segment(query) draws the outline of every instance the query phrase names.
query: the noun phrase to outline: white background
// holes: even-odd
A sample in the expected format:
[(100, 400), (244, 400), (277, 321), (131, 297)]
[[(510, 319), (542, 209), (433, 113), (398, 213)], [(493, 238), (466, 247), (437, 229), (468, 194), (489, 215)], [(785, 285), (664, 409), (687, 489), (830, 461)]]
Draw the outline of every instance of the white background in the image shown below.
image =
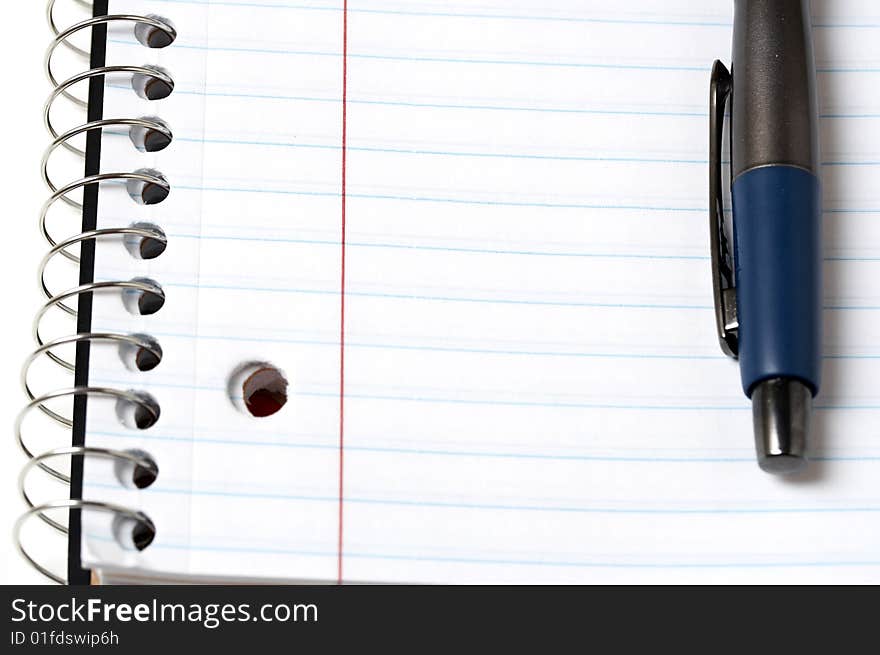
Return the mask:
[(37, 224), (39, 208), (48, 194), (39, 175), (39, 160), (49, 139), (41, 123), (41, 109), (51, 87), (42, 70), (42, 59), (51, 34), (44, 18), (44, 2), (31, 0), (27, 2), (9, 3), (3, 7), (5, 29), (0, 44), (4, 80), (0, 110), (2, 114), (2, 217), (3, 233), (0, 260), (3, 306), (0, 315), (0, 459), (0, 583), (43, 583), (43, 578), (31, 570), (15, 551), (11, 537), (12, 524), (24, 507), (16, 489), (17, 473), (26, 459), (14, 443), (13, 424), (16, 414), (26, 400), (18, 381), (19, 369), (26, 355), (34, 347), (30, 335), (30, 322), (41, 301), (36, 275), (36, 268), (47, 247), (40, 236)]

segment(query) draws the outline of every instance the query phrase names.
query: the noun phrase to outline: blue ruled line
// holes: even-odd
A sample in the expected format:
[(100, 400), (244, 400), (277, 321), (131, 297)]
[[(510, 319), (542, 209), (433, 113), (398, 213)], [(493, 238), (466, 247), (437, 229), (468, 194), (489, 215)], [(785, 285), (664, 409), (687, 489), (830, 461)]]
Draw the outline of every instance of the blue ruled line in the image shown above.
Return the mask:
[[(360, 146), (347, 145), (346, 150), (350, 152), (360, 152), (428, 156), (538, 160), (561, 161), (583, 161), (617, 163), (646, 163), (669, 164), (707, 165), (709, 160), (702, 158), (629, 157), (625, 156), (591, 156), (552, 154), (462, 151)], [(175, 137), (175, 141), (188, 143), (299, 149), (307, 149), (341, 151), (341, 145), (292, 142), (213, 138)], [(821, 162), (821, 166), (880, 166), (880, 161), (868, 160), (864, 161), (829, 161)], [(722, 165), (729, 165), (730, 161), (722, 161)]]
[[(711, 63), (698, 65), (646, 64), (634, 64), (599, 62), (581, 62), (491, 59), (405, 55), (373, 54), (348, 52), (345, 57), (352, 59), (422, 63), (436, 63), (470, 65), (513, 66), (552, 68), (567, 68), (669, 72), (697, 72), (705, 75), (711, 68)], [(177, 49), (217, 52), (278, 55), (283, 56), (325, 57), (342, 58), (344, 53), (335, 51), (280, 49), (249, 47), (214, 46), (180, 43), (176, 42), (173, 47)], [(880, 68), (872, 67), (817, 67), (816, 72), (822, 74), (865, 73), (880, 73)], [(139, 47), (138, 43), (128, 40), (108, 39), (109, 43), (126, 46)]]
[[(350, 504), (415, 507), (423, 508), (529, 512), (593, 514), (684, 515), (791, 514), (868, 513), (880, 512), (880, 507), (875, 506), (821, 507), (769, 507), (695, 508), (605, 507), (534, 505), (495, 503), (476, 503), (344, 496), (343, 503)], [(181, 488), (171, 488), (153, 485), (144, 493), (169, 495), (274, 500), (287, 500), (336, 504), (340, 502), (339, 495), (323, 496), (314, 496), (298, 494)], [(90, 487), (118, 489), (117, 484), (91, 483)]]
[[(473, 152), (394, 148), (362, 147), (347, 145), (345, 150), (353, 152), (365, 152), (459, 157), (521, 159), (564, 161), (584, 161), (638, 163), (687, 164), (709, 164), (707, 159), (626, 157), (613, 157), (514, 153)], [(175, 137), (175, 141), (198, 143), (286, 148), (316, 149), (320, 150), (341, 151), (341, 145), (316, 144), (289, 142), (199, 138)]]
[[(411, 10), (349, 7), (347, 13), (355, 13), (420, 17), (476, 19), (486, 20), (533, 21), (657, 26), (661, 27), (705, 27), (728, 28), (732, 27), (732, 21), (720, 19), (706, 19), (700, 20), (648, 18), (605, 18), (530, 14), (526, 15), (514, 14)], [(338, 13), (343, 10), (342, 6), (328, 6), (293, 3), (274, 4), (257, 2), (253, 3), (229, 0), (154, 0), (168, 4), (202, 5), (279, 10), (293, 10), (334, 12)], [(814, 18), (812, 26), (818, 29), (873, 29), (880, 28), (880, 23), (830, 23)]]
[[(500, 14), (405, 10), (349, 7), (347, 10), (349, 14), (355, 13), (440, 18), (448, 18), (538, 21), (609, 24), (670, 26), (717, 27), (731, 27), (732, 23), (728, 21), (695, 20), (697, 21), (661, 19), (611, 18), (571, 17), (567, 16)], [(340, 13), (343, 9), (341, 5), (336, 7), (295, 3), (275, 4), (257, 2), (253, 3), (227, 0), (156, 0), (169, 4), (205, 5), (261, 9), (319, 11)]]
[[(593, 403), (581, 403), (554, 401), (492, 400), (474, 398), (464, 398), (417, 396), (397, 396), (373, 394), (364, 394), (345, 392), (345, 398), (349, 400), (371, 400), (463, 405), (514, 407), (537, 407), (575, 409), (629, 410), (670, 412), (668, 411), (751, 411), (751, 406), (747, 404), (739, 405), (656, 405)], [(154, 379), (148, 383), (151, 388), (183, 389), (187, 390), (226, 393), (226, 388), (159, 381)], [(328, 392), (297, 390), (297, 396), (304, 397), (339, 399), (339, 391)], [(105, 384), (125, 385), (129, 383), (123, 380), (99, 378), (95, 380)], [(815, 406), (815, 409), (844, 409), (843, 406)], [(845, 407), (845, 409), (874, 409), (878, 407)]]
[[(372, 343), (352, 341), (347, 339), (345, 343), (346, 348), (355, 348), (450, 353), (574, 358), (612, 359), (663, 360), (729, 361), (728, 357), (722, 354), (677, 353), (641, 353), (566, 351), (552, 351), (476, 348), (448, 346), (434, 346), (421, 344)], [(242, 336), (225, 334), (219, 335), (158, 331), (151, 331), (152, 336), (166, 338), (210, 340), (237, 342), (252, 342), (326, 346), (339, 348), (339, 340), (300, 339), (271, 337), (263, 335)], [(830, 360), (880, 360), (880, 354), (829, 354), (821, 357)]]
[[(655, 405), (619, 403), (583, 403), (551, 401), (493, 400), (474, 398), (433, 397), (427, 396), (398, 396), (374, 394), (364, 394), (345, 392), (345, 398), (352, 400), (372, 400), (464, 405), (486, 405), (506, 407), (537, 407), (577, 409), (629, 410), (670, 412), (668, 411), (751, 411), (751, 405), (744, 401), (743, 405)], [(226, 389), (222, 387), (163, 382), (152, 379), (149, 384), (153, 387), (218, 392), (226, 393)], [(824, 404), (814, 406), (814, 410), (833, 411), (873, 411), (880, 410), (880, 405), (866, 404)], [(327, 392), (297, 390), (297, 396), (307, 397), (339, 399), (339, 391)], [(122, 380), (100, 378), (100, 382), (105, 384), (124, 385), (129, 382)]]
[[(451, 457), (563, 461), (585, 461), (651, 463), (734, 463), (748, 462), (751, 466), (755, 460), (753, 455), (741, 457), (656, 457), (642, 456), (566, 455), (526, 452), (522, 453), (490, 451), (462, 451), (418, 448), (402, 448), (354, 445), (346, 444), (346, 451), (373, 453)], [(339, 445), (336, 441), (327, 444), (284, 441), (275, 441), (207, 438), (203, 437), (195, 438), (181, 437), (163, 434), (156, 434), (151, 431), (131, 431), (124, 432), (90, 431), (90, 435), (139, 440), (176, 442), (190, 445), (205, 444), (251, 447), (274, 447), (287, 449), (324, 450), (338, 452)], [(829, 458), (844, 461), (880, 461), (880, 457), (865, 457), (863, 458)], [(333, 439), (338, 439), (338, 435), (332, 435)]]
[[(492, 206), (529, 207), (568, 209), (603, 209), (664, 212), (694, 212), (705, 213), (709, 210), (704, 207), (684, 207), (616, 204), (612, 203), (597, 204), (573, 203), (529, 202), (432, 197), (383, 194), (367, 194), (346, 192), (346, 198), (442, 203)], [(341, 194), (337, 191), (331, 192), (271, 189), (254, 187), (244, 188), (181, 185), (174, 185), (175, 190), (287, 195), (339, 198)]]
[[(648, 569), (678, 569), (807, 568), (864, 567), (880, 566), (880, 560), (848, 561), (796, 561), (788, 560), (756, 562), (621, 562), (581, 561), (565, 561), (542, 559), (512, 559), (398, 554), (386, 553), (369, 553), (344, 550), (344, 558), (378, 560), (513, 566), (530, 566), (560, 568)], [(319, 551), (277, 547), (202, 545), (189, 542), (182, 543), (166, 542), (158, 539), (151, 544), (150, 548), (157, 549), (221, 553), (242, 553), (272, 555), (289, 555), (331, 558), (334, 563), (340, 554), (337, 550)], [(87, 539), (101, 542), (116, 543), (115, 539), (109, 536), (87, 533)]]
[[(447, 246), (435, 246), (427, 244), (399, 244), (383, 242), (362, 242), (346, 240), (347, 247), (447, 252), (467, 254), (489, 254), (521, 256), (622, 259), (652, 260), (693, 261), (704, 262), (710, 260), (708, 255), (692, 255), (632, 253), (546, 251), (532, 250), (510, 250), (494, 248), (482, 248)], [(323, 245), (337, 247), (342, 243), (337, 240), (303, 239), (279, 237), (262, 237), (177, 233), (167, 233), (172, 238), (204, 240), (302, 244), (307, 245)], [(826, 256), (823, 261), (834, 262), (880, 262), (880, 256)]]
[[(530, 452), (468, 451), (439, 449), (365, 446), (350, 443), (345, 446), (346, 451), (370, 453), (425, 456), (527, 460), (639, 463), (746, 463), (750, 466), (754, 466), (754, 454), (741, 457), (727, 456), (694, 456), (690, 457), (631, 455), (568, 455)], [(338, 435), (328, 435), (328, 444), (287, 441), (270, 441), (258, 439), (224, 439), (205, 437), (184, 437), (155, 433), (151, 430), (118, 432), (92, 431), (88, 433), (98, 436), (136, 440), (173, 442), (192, 446), (200, 444), (225, 445), (236, 447), (264, 447), (288, 449), (321, 450), (338, 452)], [(823, 456), (810, 456), (810, 461), (861, 462), (880, 462), (880, 456), (859, 455), (841, 456), (831, 455)]]
[[(557, 251), (514, 250), (444, 246), (434, 246), (427, 244), (405, 244), (362, 242), (353, 241), (346, 239), (346, 247), (353, 247), (448, 252), (468, 254), (489, 254), (555, 257), (591, 258), (693, 261), (708, 261), (710, 256), (692, 255), (672, 255), (633, 253), (571, 252)], [(275, 243), (291, 243), (309, 245), (324, 245), (337, 247), (342, 243), (336, 240), (302, 239), (275, 237), (260, 237), (170, 233), (169, 237), (185, 239)], [(872, 258), (863, 258), (867, 261), (872, 261)]]
[[(550, 351), (474, 348), (446, 346), (414, 345), (387, 343), (372, 343), (351, 341), (346, 338), (345, 347), (369, 349), (472, 354), (530, 356), (572, 358), (608, 359), (729, 361), (724, 354), (664, 354), (642, 353), (612, 353), (573, 351)], [(259, 335), (249, 336), (194, 334), (159, 331), (153, 330), (150, 334), (156, 337), (170, 338), (209, 340), (239, 342), (252, 342), (326, 346), (339, 348), (339, 339), (331, 340), (276, 338)], [(852, 356), (833, 356), (842, 359), (880, 359), (880, 355), (874, 356)]]
[[(714, 311), (714, 306), (699, 304), (675, 304), (645, 303), (556, 301), (531, 299), (487, 298), (452, 296), (432, 296), (421, 294), (402, 294), (345, 290), (345, 296), (350, 297), (368, 297), (409, 300), (518, 305), (541, 306), (608, 308), (629, 309), (693, 310)], [(163, 286), (172, 287), (240, 291), (250, 291), (274, 293), (293, 293), (336, 296), (341, 292), (337, 290), (244, 286), (198, 283), (167, 282)], [(879, 311), (880, 305), (825, 305), (822, 310), (831, 311)]]
[[(537, 306), (580, 307), (639, 309), (698, 310), (714, 310), (713, 305), (641, 303), (616, 303), (559, 301), (528, 299), (484, 298), (448, 296), (431, 296), (419, 294), (405, 294), (352, 291), (346, 290), (345, 297), (363, 297), (472, 303), (482, 303)], [(168, 287), (241, 291), (251, 291), (275, 293), (294, 293), (298, 294), (338, 296), (340, 291), (336, 290), (225, 285), (220, 284), (169, 282), (162, 285)]]
[[(680, 111), (569, 108), (504, 105), (427, 103), (407, 101), (388, 101), (347, 98), (347, 105), (356, 104), (399, 107), (463, 110), (469, 111), (478, 110), (575, 114), (616, 115), (658, 117), (689, 117), (705, 119), (708, 111)], [(217, 97), (327, 103), (341, 104), (341, 98), (334, 98), (236, 92), (207, 91), (202, 89), (190, 90), (175, 88), (174, 93), (202, 97)], [(820, 114), (820, 118), (831, 119), (873, 119), (880, 118), (880, 113), (835, 113)], [(107, 83), (106, 88), (131, 92), (131, 87), (127, 85), (113, 84)]]
[[(729, 361), (728, 357), (722, 354), (677, 353), (640, 353), (568, 351), (555, 351), (500, 349), (445, 346), (434, 346), (422, 344), (373, 343), (352, 341), (347, 339), (345, 343), (346, 348), (360, 348), (367, 349), (490, 355), (604, 359), (671, 360), (702, 361)], [(339, 347), (339, 340), (302, 339), (270, 337), (263, 335), (242, 336), (225, 334), (217, 335), (161, 331), (150, 331), (154, 337), (239, 342), (252, 342)], [(880, 354), (824, 354), (821, 359), (836, 360), (880, 360)]]
[[(514, 66), (618, 70), (690, 72), (708, 73), (711, 67), (710, 63), (698, 66), (686, 65), (619, 64), (615, 63), (543, 61), (463, 58), (402, 55), (372, 54), (348, 52), (345, 56), (349, 59), (422, 63), (445, 63), (471, 65)], [(179, 49), (217, 52), (265, 54), (284, 56), (302, 56), (342, 58), (343, 53), (334, 51), (278, 49), (271, 49), (251, 47), (225, 47), (175, 43), (174, 48)], [(126, 40), (108, 39), (108, 42), (120, 45), (139, 47), (138, 43)], [(817, 72), (837, 72), (818, 69)]]
[[(529, 207), (564, 209), (583, 209), (694, 213), (708, 213), (708, 207), (659, 206), (649, 205), (634, 205), (610, 203), (564, 203), (469, 199), (383, 194), (368, 194), (347, 192), (346, 197), (350, 199), (384, 200), (486, 206)], [(273, 189), (252, 187), (225, 187), (182, 185), (174, 185), (175, 190), (260, 194), (294, 195), (299, 196), (340, 198), (342, 193), (338, 191), (330, 192)], [(823, 214), (871, 214), (880, 213), (880, 208), (836, 208), (823, 210)]]

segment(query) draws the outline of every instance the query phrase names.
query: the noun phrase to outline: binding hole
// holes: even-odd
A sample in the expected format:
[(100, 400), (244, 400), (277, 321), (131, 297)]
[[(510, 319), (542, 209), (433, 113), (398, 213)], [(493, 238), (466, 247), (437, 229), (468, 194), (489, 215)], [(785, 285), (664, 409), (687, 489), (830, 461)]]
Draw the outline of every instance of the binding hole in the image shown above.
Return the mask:
[(149, 23), (136, 23), (134, 30), (135, 37), (143, 46), (153, 49), (157, 49), (164, 48), (172, 44), (176, 38), (176, 31), (172, 22), (166, 18), (149, 13), (146, 17), (158, 22), (165, 24), (166, 28), (161, 28)]
[(167, 238), (163, 230), (154, 224), (146, 222), (138, 222), (131, 225), (132, 228), (153, 232), (157, 235), (154, 237), (127, 234), (124, 239), (124, 244), (131, 255), (137, 259), (148, 260), (154, 259), (163, 254), (167, 246)]
[(161, 413), (160, 406), (153, 396), (145, 392), (131, 390), (130, 393), (138, 398), (140, 402), (135, 402), (125, 399), (118, 399), (116, 406), (116, 412), (119, 419), (125, 426), (131, 429), (145, 430), (150, 428), (157, 423)]
[(145, 516), (137, 520), (129, 517), (120, 516), (116, 516), (113, 521), (113, 532), (117, 541), (124, 549), (142, 551), (148, 547), (155, 539), (156, 531), (155, 526), (151, 520)]
[(158, 66), (151, 65), (147, 65), (143, 67), (157, 73), (156, 75), (148, 74), (137, 72), (132, 77), (132, 86), (137, 95), (143, 99), (152, 101), (165, 99), (170, 96), (174, 89), (174, 85), (167, 70)]
[(164, 129), (158, 129), (154, 127), (149, 128), (142, 125), (132, 125), (129, 131), (129, 135), (132, 142), (137, 149), (143, 152), (152, 153), (162, 151), (170, 145), (173, 139), (170, 128), (165, 121), (157, 117), (146, 116), (139, 119), (147, 122), (154, 123)]
[(141, 450), (134, 449), (125, 451), (142, 461), (136, 462), (119, 459), (115, 460), (115, 473), (121, 484), (129, 488), (145, 489), (152, 485), (158, 477), (159, 468), (152, 456)]
[(131, 281), (154, 289), (149, 292), (141, 289), (125, 289), (123, 292), (123, 302), (126, 308), (131, 314), (144, 316), (154, 314), (160, 310), (164, 305), (165, 301), (165, 294), (160, 285), (153, 280), (146, 278), (135, 278)]
[(155, 369), (162, 360), (163, 352), (159, 343), (152, 336), (141, 334), (131, 335), (141, 343), (137, 344), (127, 341), (119, 343), (120, 357), (126, 366), (131, 370), (146, 372)]
[(143, 551), (154, 541), (156, 533), (155, 528), (151, 523), (148, 523), (139, 520), (134, 527), (131, 534), (133, 544), (138, 551)]
[(278, 412), (287, 402), (288, 398), (287, 394), (288, 382), (284, 374), (276, 366), (263, 362), (246, 363), (234, 371), (230, 379), (229, 392), (234, 404), (241, 410), (252, 416), (260, 418), (270, 416)]
[(163, 202), (168, 196), (170, 192), (170, 186), (165, 176), (161, 173), (153, 169), (138, 169), (135, 174), (154, 177), (161, 180), (161, 184), (154, 182), (149, 182), (138, 179), (131, 179), (127, 180), (126, 185), (127, 190), (131, 198), (139, 204), (146, 205), (153, 205)]

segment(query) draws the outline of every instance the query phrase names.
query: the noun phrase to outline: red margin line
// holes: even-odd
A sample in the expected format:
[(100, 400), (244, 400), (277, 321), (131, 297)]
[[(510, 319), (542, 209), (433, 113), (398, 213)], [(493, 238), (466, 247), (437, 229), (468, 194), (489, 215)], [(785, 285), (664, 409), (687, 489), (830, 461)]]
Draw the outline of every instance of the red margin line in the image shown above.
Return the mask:
[(341, 269), (340, 292), (340, 369), (339, 374), (340, 382), (339, 405), (339, 478), (337, 584), (343, 584), (343, 536), (344, 514), (344, 369), (345, 343), (345, 302), (346, 280), (345, 270), (346, 262), (346, 206), (347, 112), (347, 0), (344, 0), (343, 9), (342, 104), (341, 181)]

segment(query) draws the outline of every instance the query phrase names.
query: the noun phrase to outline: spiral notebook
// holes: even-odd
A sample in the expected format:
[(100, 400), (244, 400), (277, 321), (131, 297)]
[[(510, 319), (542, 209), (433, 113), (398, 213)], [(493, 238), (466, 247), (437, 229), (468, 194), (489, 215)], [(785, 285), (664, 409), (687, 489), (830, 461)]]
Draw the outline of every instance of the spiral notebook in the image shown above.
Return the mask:
[(95, 391), (77, 393), (72, 440), (93, 452), (73, 464), (72, 497), (90, 502), (71, 516), (70, 580), (131, 581), (271, 581), (481, 583), (880, 582), (880, 354), (877, 323), (880, 308), (880, 198), (876, 190), (880, 141), (880, 12), (872, 1), (813, 2), (821, 112), (826, 254), (824, 381), (809, 472), (787, 480), (761, 473), (754, 461), (750, 411), (735, 364), (721, 355), (714, 332), (707, 220), (708, 81), (713, 58), (728, 60), (733, 3), (678, 0), (417, 2), (413, 0), (96, 0), (91, 56), (89, 120), (117, 121), (89, 131), (86, 175), (110, 175), (85, 187), (78, 326), (80, 334), (122, 335), (78, 341), (75, 384)]

